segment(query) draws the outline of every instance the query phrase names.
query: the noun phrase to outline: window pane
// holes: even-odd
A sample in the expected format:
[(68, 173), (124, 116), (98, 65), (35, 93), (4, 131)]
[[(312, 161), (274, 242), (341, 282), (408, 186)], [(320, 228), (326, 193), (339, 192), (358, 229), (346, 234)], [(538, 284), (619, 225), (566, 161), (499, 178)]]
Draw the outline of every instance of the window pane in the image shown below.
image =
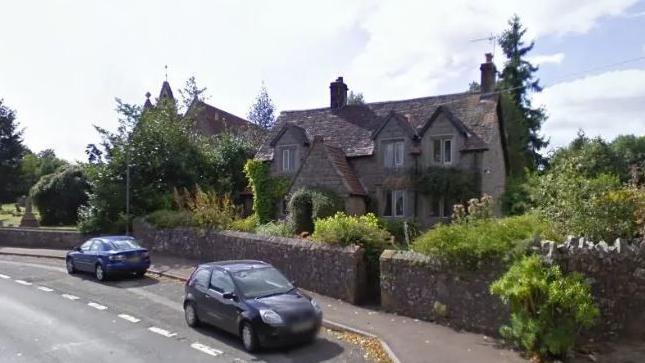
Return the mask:
[(438, 198), (433, 198), (431, 202), (432, 210), (432, 216), (436, 217), (440, 217), (441, 216), (440, 199)]
[(395, 206), (395, 216), (403, 216), (404, 214), (404, 191), (398, 190), (399, 191), (395, 191), (395, 202), (394, 200)]
[(394, 166), (399, 167), (403, 165), (404, 151), (404, 142), (400, 141), (394, 143), (395, 147), (395, 153)]
[(433, 159), (435, 163), (441, 163), (441, 140), (434, 140), (433, 143)]
[(384, 149), (384, 167), (389, 168), (393, 167), (394, 163), (394, 155), (393, 144), (391, 143), (386, 143)]
[(193, 280), (196, 287), (199, 287), (205, 289), (208, 287), (208, 283), (210, 275), (210, 271), (206, 268), (202, 268), (196, 272)]
[(248, 298), (253, 298), (275, 294), (284, 293), (293, 289), (293, 286), (279, 271), (272, 267), (267, 267), (265, 268), (256, 268), (234, 272), (233, 277), (242, 295)]
[(389, 190), (385, 192), (385, 207), (383, 215), (386, 216), (392, 216), (392, 191)]
[(451, 161), (451, 140), (447, 139), (449, 140), (444, 140), (444, 162), (446, 163), (450, 163)]
[(296, 154), (295, 149), (290, 149), (289, 152), (289, 170), (291, 170), (292, 171), (296, 169), (295, 164), (295, 158)]
[(283, 149), (282, 154), (282, 161), (283, 171), (288, 171), (289, 169), (289, 155), (290, 153), (288, 149)]
[(211, 281), (210, 284), (213, 289), (221, 293), (226, 293), (235, 291), (234, 285), (230, 277), (226, 272), (218, 270), (213, 270), (211, 277)]

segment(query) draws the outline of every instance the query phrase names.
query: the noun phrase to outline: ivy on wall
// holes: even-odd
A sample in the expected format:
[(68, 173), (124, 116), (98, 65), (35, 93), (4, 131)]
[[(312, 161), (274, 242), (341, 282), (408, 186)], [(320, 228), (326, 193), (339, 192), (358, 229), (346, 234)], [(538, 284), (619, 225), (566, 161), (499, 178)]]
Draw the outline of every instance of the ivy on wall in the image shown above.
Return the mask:
[(415, 185), (418, 192), (424, 195), (435, 197), (444, 197), (453, 200), (465, 200), (480, 195), (480, 174), (474, 171), (464, 170), (452, 167), (450, 168), (432, 166), (414, 175)]
[(260, 224), (266, 223), (272, 220), (275, 215), (275, 205), (286, 193), (288, 186), (288, 180), (285, 178), (276, 178), (270, 176), (270, 165), (259, 160), (249, 159), (244, 166), (244, 171), (247, 178), (253, 194), (253, 210), (257, 217)]

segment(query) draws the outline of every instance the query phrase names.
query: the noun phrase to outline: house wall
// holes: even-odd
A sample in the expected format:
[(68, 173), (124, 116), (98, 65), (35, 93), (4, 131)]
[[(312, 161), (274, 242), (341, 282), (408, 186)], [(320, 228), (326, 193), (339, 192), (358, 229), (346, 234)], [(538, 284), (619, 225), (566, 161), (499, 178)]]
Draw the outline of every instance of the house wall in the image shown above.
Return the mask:
[[(275, 145), (273, 161), (271, 163), (271, 174), (277, 176), (293, 176), (298, 169), (306, 155), (307, 147), (304, 145), (306, 140), (303, 139), (303, 135), (295, 130), (294, 128), (288, 128), (280, 138)], [(292, 146), (296, 147), (296, 167), (293, 173), (286, 173), (282, 171), (282, 149), (280, 148), (286, 146)]]
[(500, 203), (499, 202), (505, 190), (506, 184), (506, 168), (503, 149), (499, 131), (495, 129), (495, 133), (490, 143), (489, 148), (482, 156), (481, 177), (482, 192), (491, 195), (497, 203), (496, 204), (496, 209), (497, 213), (501, 213)]
[(314, 143), (305, 163), (295, 177), (290, 191), (292, 192), (304, 187), (311, 187), (329, 190), (334, 192), (344, 199), (349, 196), (341, 178), (335, 169), (331, 164), (326, 153), (325, 146), (321, 143)]

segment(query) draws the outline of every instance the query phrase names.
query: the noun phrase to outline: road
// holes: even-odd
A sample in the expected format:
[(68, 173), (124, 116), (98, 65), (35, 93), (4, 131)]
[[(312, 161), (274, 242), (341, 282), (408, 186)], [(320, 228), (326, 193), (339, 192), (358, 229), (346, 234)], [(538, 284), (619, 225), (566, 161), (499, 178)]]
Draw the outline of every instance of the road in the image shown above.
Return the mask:
[(256, 355), (246, 353), (237, 338), (212, 328), (191, 329), (185, 324), (182, 310), (183, 284), (173, 280), (148, 276), (139, 279), (129, 278), (99, 283), (89, 275), (67, 275), (63, 261), (43, 258), (0, 256), (0, 362), (237, 362), (365, 362), (361, 347), (337, 339), (324, 330), (312, 345), (263, 351)]

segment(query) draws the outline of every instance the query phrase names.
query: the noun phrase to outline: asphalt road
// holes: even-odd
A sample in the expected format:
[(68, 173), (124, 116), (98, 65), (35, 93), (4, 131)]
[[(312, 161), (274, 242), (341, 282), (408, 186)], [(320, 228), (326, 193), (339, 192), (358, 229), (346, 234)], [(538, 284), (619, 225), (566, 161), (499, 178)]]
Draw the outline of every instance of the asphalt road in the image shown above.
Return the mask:
[(246, 353), (237, 338), (213, 328), (191, 329), (184, 322), (182, 305), (183, 284), (172, 280), (147, 276), (139, 279), (129, 278), (99, 283), (89, 275), (67, 275), (63, 262), (58, 260), (24, 257), (0, 256), (0, 362), (257, 362), (364, 362), (363, 353), (359, 347), (337, 339), (324, 331), (314, 343), (303, 346), (263, 351), (256, 355)]

